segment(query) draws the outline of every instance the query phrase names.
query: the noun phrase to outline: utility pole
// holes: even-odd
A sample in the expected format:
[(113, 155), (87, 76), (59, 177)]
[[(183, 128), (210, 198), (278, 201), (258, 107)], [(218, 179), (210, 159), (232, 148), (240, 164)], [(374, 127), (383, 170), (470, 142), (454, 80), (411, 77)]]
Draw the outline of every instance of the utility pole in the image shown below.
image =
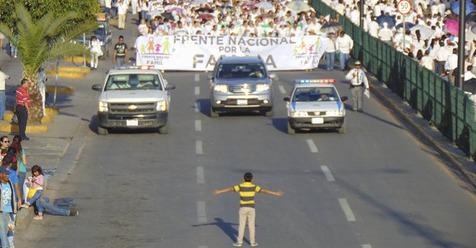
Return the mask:
[(460, 7), (459, 10), (459, 23), (458, 44), (458, 65), (456, 77), (456, 87), (461, 88), (462, 88), (464, 81), (464, 75), (465, 67), (464, 69), (465, 61), (465, 30), (466, 32), (465, 24), (466, 0), (459, 0)]

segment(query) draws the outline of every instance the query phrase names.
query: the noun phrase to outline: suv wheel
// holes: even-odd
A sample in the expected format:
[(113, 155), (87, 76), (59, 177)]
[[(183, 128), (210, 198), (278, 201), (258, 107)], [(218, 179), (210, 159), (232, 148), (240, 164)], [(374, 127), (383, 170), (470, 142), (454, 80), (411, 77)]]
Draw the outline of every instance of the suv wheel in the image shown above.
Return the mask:
[(109, 132), (107, 128), (105, 128), (98, 126), (97, 129), (98, 134), (101, 135), (107, 135)]
[(210, 116), (211, 118), (215, 118), (219, 117), (219, 113), (214, 110), (213, 107), (210, 107)]
[(295, 128), (294, 130), (288, 121), (287, 126), (287, 133), (293, 135), (291, 134), (295, 134)]
[(165, 126), (162, 126), (158, 128), (158, 132), (161, 134), (168, 134), (168, 125), (163, 125)]

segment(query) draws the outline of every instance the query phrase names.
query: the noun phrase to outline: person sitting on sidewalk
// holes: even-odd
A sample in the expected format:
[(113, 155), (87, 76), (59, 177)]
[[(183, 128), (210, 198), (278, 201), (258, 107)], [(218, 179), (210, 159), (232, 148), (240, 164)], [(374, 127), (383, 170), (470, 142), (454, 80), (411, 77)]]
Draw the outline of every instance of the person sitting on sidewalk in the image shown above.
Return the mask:
[[(31, 178), (30, 176), (25, 184), (27, 185), (28, 189), (28, 196), (25, 202), (26, 203), (22, 205), (23, 208), (27, 208), (35, 203), (41, 196), (43, 192), (44, 186), (44, 176), (42, 170), (42, 168), (38, 165), (34, 165), (31, 169), (32, 176)], [(26, 190), (23, 191), (26, 192)]]
[(80, 211), (76, 208), (72, 207), (66, 207), (54, 204), (49, 202), (49, 198), (41, 196), (35, 203), (35, 205), (38, 211), (38, 215), (33, 218), (36, 220), (42, 220), (44, 215), (42, 214), (47, 213), (51, 215), (64, 216), (78, 216)]

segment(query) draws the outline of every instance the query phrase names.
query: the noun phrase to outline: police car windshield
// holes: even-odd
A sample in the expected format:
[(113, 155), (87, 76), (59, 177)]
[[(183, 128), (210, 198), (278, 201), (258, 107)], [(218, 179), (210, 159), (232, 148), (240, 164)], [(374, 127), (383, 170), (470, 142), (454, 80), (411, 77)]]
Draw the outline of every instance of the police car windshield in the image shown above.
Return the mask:
[(302, 102), (323, 101), (335, 101), (339, 98), (337, 98), (337, 94), (334, 88), (332, 87), (299, 87), (295, 89), (294, 95), (292, 101), (297, 102)]
[(121, 74), (119, 75), (110, 75), (107, 81), (106, 85), (105, 90), (152, 90), (163, 90), (158, 75), (152, 74)]
[(264, 65), (257, 63), (253, 63), (251, 64), (220, 64), (218, 68), (217, 78), (222, 79), (230, 79), (249, 78), (262, 79), (266, 77)]

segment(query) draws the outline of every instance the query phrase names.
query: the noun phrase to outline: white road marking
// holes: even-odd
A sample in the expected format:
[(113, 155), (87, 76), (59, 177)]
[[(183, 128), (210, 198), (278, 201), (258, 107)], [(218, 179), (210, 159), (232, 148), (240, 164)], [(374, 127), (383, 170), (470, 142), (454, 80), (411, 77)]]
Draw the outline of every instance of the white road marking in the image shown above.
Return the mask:
[(199, 102), (195, 102), (195, 112), (200, 112), (200, 103)]
[(320, 167), (322, 168), (321, 169), (324, 174), (326, 178), (329, 182), (334, 182), (335, 180), (335, 179), (332, 173), (328, 167), (324, 165)]
[(195, 120), (195, 131), (199, 132), (202, 131), (202, 127), (201, 120)]
[(194, 76), (194, 80), (195, 82), (199, 82), (200, 80), (200, 74), (199, 73), (195, 73)]
[(286, 91), (284, 87), (285, 86), (279, 85), (278, 88), (281, 94), (285, 95), (286, 93)]
[(202, 224), (207, 223), (206, 207), (206, 203), (203, 201), (197, 201), (197, 220), (199, 224)]
[(194, 90), (194, 94), (197, 96), (201, 95), (200, 94), (200, 87), (199, 86), (195, 86)]
[(355, 216), (352, 211), (348, 202), (345, 198), (339, 198), (338, 200), (341, 207), (346, 217), (347, 221), (351, 222), (355, 222), (356, 220)]
[(306, 141), (308, 145), (311, 152), (314, 153), (318, 153), (318, 149), (313, 140), (311, 139), (307, 139)]
[(202, 166), (198, 166), (196, 171), (197, 175), (197, 184), (203, 184), (205, 183), (204, 168)]
[(365, 244), (361, 245), (361, 248), (371, 248), (373, 247), (369, 244)]
[(83, 140), (83, 143), (79, 149), (75, 157), (75, 161), (79, 161), (79, 160), (84, 148), (85, 148), (86, 144)]
[(201, 246), (198, 246), (198, 248), (208, 248), (208, 246), (203, 245), (199, 245)]
[(198, 140), (196, 142), (196, 154), (200, 155), (203, 154), (203, 145), (202, 141)]

